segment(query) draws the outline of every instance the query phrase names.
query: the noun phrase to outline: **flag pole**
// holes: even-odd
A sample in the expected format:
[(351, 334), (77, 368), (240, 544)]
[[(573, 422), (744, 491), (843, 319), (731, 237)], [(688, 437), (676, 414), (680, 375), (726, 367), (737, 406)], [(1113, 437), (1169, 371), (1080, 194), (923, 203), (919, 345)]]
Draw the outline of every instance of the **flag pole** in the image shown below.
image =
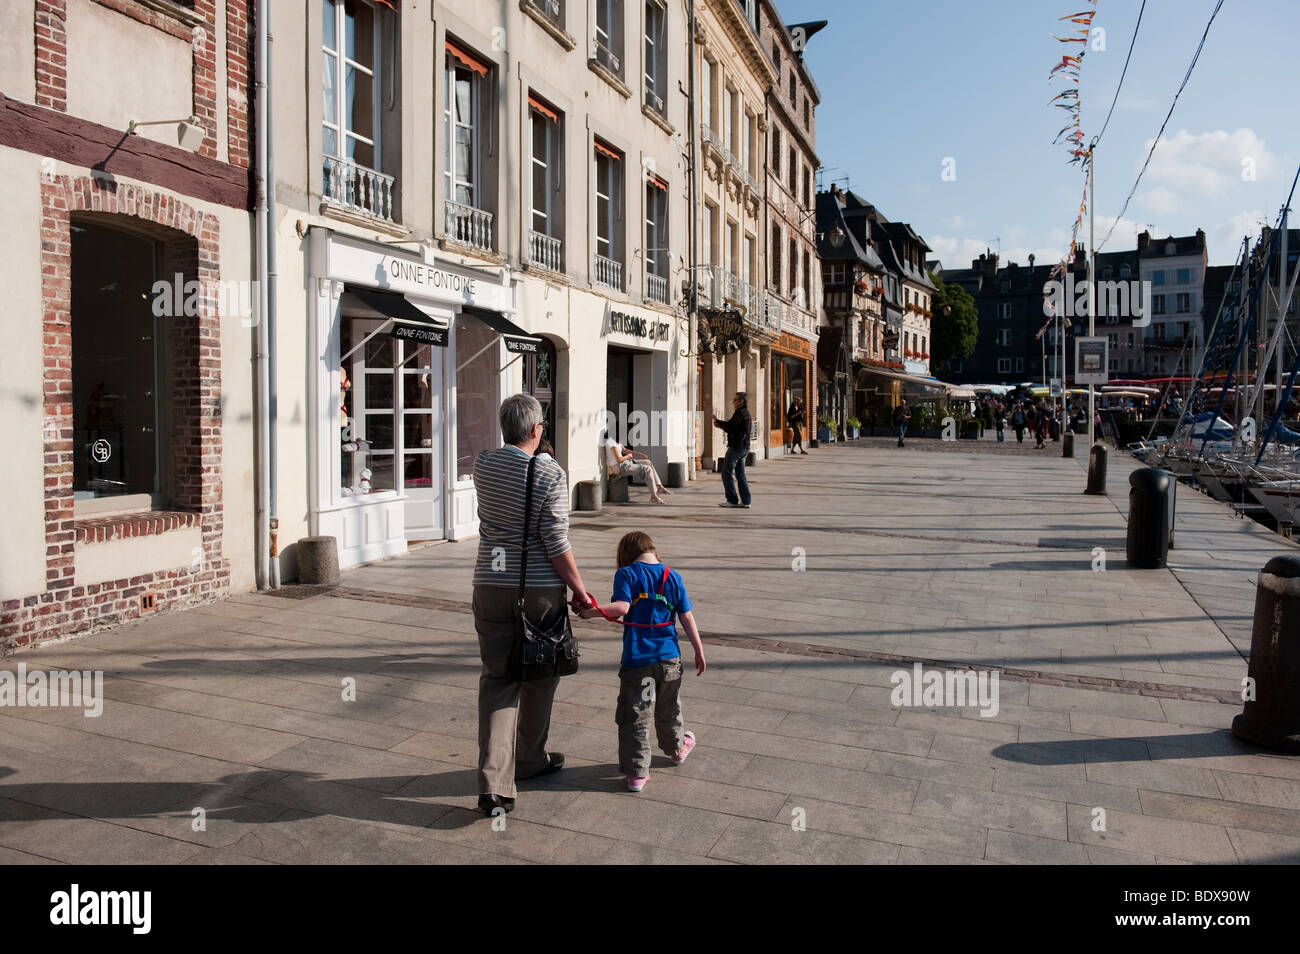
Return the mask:
[[(1097, 141), (1095, 137), (1088, 150), (1089, 226), (1089, 257), (1088, 261), (1089, 279), (1089, 337), (1095, 336), (1096, 289), (1095, 280), (1094, 218), (1095, 202), (1095, 148)], [(1095, 439), (1095, 404), (1094, 387), (1090, 380), (1088, 387), (1088, 447), (1092, 446)], [(1076, 376), (1079, 371), (1076, 365)]]

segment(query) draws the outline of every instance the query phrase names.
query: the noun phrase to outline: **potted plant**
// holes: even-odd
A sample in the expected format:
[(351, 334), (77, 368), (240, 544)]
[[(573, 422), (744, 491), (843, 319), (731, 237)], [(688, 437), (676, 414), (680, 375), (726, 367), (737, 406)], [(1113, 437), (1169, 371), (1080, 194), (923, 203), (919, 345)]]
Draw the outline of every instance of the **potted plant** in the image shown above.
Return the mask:
[(850, 416), (845, 419), (846, 436), (848, 440), (854, 440), (858, 438), (861, 426), (861, 422), (857, 417)]
[(835, 438), (836, 428), (834, 420), (831, 416), (827, 415), (820, 419), (817, 435), (818, 440), (823, 443), (828, 443), (833, 442)]

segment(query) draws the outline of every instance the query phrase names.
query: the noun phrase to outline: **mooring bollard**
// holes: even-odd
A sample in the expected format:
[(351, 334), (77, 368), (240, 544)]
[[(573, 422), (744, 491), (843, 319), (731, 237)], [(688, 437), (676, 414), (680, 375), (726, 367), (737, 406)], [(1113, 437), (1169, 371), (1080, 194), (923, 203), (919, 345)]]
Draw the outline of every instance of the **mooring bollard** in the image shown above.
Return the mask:
[(1127, 564), (1140, 568), (1157, 568), (1165, 566), (1170, 539), (1170, 524), (1172, 509), (1169, 499), (1172, 479), (1170, 474), (1157, 468), (1140, 468), (1130, 475), (1130, 500), (1126, 547)]
[(1074, 454), (1074, 434), (1068, 430), (1063, 433), (1061, 438), (1062, 448), (1062, 458), (1073, 458)]
[(1090, 448), (1087, 483), (1085, 494), (1094, 495), (1106, 495), (1107, 450), (1103, 444), (1097, 443)]
[(1300, 557), (1280, 556), (1270, 560), (1260, 572), (1257, 585), (1247, 683), (1243, 691), (1244, 711), (1233, 719), (1232, 731), (1240, 738), (1270, 749), (1300, 754)]

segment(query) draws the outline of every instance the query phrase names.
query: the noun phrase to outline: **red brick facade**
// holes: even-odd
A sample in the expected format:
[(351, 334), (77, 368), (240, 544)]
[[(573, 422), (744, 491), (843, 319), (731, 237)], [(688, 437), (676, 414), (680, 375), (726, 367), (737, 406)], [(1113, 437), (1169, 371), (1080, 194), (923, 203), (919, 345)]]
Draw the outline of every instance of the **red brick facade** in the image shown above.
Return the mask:
[[(71, 298), (71, 225), (74, 218), (111, 222), (113, 216), (128, 217), (131, 225), (163, 242), (164, 267), (210, 290), (219, 279), (219, 224), (217, 219), (171, 196), (145, 187), (86, 176), (56, 176), (42, 181), (41, 260), (44, 365), (43, 400), (46, 591), (0, 604), (0, 645), (20, 646), (48, 636), (86, 630), (139, 616), (141, 594), (155, 592), (159, 609), (173, 609), (208, 601), (229, 587), (229, 568), (222, 554), (223, 515), (221, 465), (222, 440), (220, 343), (217, 303), (210, 294), (201, 295), (198, 316), (178, 318), (170, 379), (173, 413), (166, 425), (170, 448), (169, 479), (174, 512), (76, 520), (73, 511), (73, 438)], [(81, 586), (76, 581), (76, 548), (92, 541), (162, 532), (184, 525), (201, 527), (202, 555), (186, 567)]]

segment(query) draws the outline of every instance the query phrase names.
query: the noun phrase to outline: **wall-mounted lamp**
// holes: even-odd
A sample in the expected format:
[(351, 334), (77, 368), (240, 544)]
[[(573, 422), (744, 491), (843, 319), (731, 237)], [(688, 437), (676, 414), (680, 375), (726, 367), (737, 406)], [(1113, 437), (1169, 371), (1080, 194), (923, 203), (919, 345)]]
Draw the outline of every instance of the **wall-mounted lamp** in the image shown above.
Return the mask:
[(135, 134), (140, 127), (156, 125), (176, 125), (177, 145), (188, 152), (197, 152), (203, 141), (205, 134), (205, 129), (199, 122), (197, 116), (192, 115), (186, 118), (177, 120), (141, 121), (131, 120), (127, 130), (127, 135)]

